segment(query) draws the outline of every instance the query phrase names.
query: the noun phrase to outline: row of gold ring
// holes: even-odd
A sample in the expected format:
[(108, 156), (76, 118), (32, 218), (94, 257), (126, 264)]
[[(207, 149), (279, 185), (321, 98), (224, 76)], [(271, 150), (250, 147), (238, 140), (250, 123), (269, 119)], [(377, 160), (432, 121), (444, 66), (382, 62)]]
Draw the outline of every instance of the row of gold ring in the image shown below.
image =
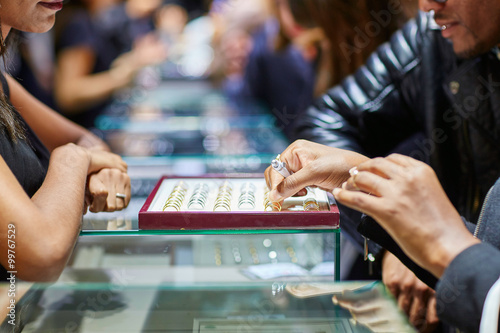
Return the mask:
[(163, 207), (163, 211), (167, 210), (168, 209), (175, 209), (176, 211), (180, 211), (187, 191), (188, 189), (187, 185), (182, 181), (180, 181), (174, 188), (168, 198), (164, 206)]
[(232, 188), (231, 184), (227, 181), (225, 181), (219, 188), (219, 192), (215, 202), (213, 210), (216, 211), (231, 211)]

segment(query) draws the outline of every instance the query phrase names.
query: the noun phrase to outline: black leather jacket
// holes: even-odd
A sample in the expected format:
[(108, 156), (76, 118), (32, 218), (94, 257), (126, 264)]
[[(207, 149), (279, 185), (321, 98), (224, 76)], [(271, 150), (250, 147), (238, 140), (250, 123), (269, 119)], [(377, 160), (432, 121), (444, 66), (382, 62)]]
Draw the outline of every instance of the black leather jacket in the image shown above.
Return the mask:
[(475, 220), (482, 202), (488, 190), (500, 175), (500, 62), (494, 50), (476, 58), (462, 61), (456, 57), (450, 43), (442, 37), (430, 14), (420, 13), (416, 19), (411, 21), (393, 35), (390, 41), (379, 48), (358, 71), (315, 102), (298, 121), (295, 136), (332, 146), (357, 151), (371, 157), (386, 155), (417, 132), (425, 133), (422, 138), (409, 142), (414, 148), (408, 155), (424, 160), (433, 167), (448, 195), (462, 215), (471, 220)]

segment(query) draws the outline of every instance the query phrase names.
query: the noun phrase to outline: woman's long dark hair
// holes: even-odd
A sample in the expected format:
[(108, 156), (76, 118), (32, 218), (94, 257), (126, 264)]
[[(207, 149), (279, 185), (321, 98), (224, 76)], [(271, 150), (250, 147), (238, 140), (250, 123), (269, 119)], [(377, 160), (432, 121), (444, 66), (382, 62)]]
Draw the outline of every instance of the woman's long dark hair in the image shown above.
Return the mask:
[[(10, 103), (8, 102), (7, 97), (3, 88), (0, 94), (0, 124), (1, 130), (5, 132), (15, 143), (19, 139), (25, 139), (25, 130), (22, 125), (18, 119), (14, 110)], [(8, 38), (4, 38), (4, 37), (0, 30), (0, 57), (2, 58), (4, 66), (7, 64), (6, 57), (7, 50), (9, 45), (13, 39), (13, 32), (10, 33)], [(3, 67), (1, 75), (4, 75), (6, 68)]]
[[(390, 35), (402, 25), (409, 15), (413, 14), (412, 10), (417, 1), (412, 0), (400, 0), (400, 8), (395, 9), (391, 8), (391, 1), (387, 0), (288, 0), (292, 14), (296, 22), (303, 26), (309, 27), (313, 25), (321, 28), (330, 42), (332, 50), (332, 69), (330, 86), (340, 83), (343, 78), (352, 73), (362, 65), (370, 54), (381, 44), (389, 39)], [(278, 49), (287, 43), (278, 44)]]

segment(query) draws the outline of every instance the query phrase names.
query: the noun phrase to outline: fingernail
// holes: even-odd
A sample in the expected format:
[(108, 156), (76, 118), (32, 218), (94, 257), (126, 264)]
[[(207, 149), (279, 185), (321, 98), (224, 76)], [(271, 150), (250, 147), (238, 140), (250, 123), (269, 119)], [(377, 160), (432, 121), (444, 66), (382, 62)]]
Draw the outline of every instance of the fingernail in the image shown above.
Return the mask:
[(332, 193), (333, 193), (333, 194), (336, 198), (338, 195), (342, 190), (339, 188), (335, 188)]

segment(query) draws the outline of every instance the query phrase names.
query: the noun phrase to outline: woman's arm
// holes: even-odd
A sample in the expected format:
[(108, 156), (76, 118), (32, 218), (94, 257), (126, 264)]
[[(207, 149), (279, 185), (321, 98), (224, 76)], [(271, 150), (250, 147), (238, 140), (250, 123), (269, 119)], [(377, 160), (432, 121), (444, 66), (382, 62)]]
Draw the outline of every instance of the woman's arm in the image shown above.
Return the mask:
[(86, 109), (102, 102), (109, 98), (115, 90), (122, 88), (131, 82), (134, 72), (132, 67), (123, 66), (110, 70), (94, 74), (92, 72), (95, 60), (95, 54), (89, 47), (81, 46), (62, 51), (58, 56), (54, 87), (56, 100), (63, 112), (67, 114), (77, 114), (86, 110)]
[(126, 167), (118, 156), (104, 152), (93, 152), (87, 149), (72, 144), (68, 144), (55, 149), (51, 155), (48, 171), (43, 184), (31, 199), (26, 194), (4, 160), (0, 157), (0, 186), (3, 190), (3, 194), (0, 198), (0, 262), (3, 267), (8, 267), (8, 229), (15, 226), (15, 269), (18, 277), (24, 280), (39, 281), (51, 281), (57, 278), (66, 264), (77, 238), (80, 228), (85, 191), (85, 184), (87, 176), (104, 168), (115, 168), (124, 171)]
[(109, 147), (101, 140), (89, 131), (65, 118), (39, 101), (29, 93), (15, 80), (9, 76), (6, 76), (9, 85), (11, 102), (18, 111), (48, 149), (51, 151), (60, 146), (69, 143), (73, 143), (88, 148), (100, 148), (109, 151)]
[(123, 54), (115, 59), (110, 69), (99, 73), (92, 73), (95, 60), (95, 52), (87, 46), (69, 48), (59, 53), (55, 78), (55, 99), (63, 111), (68, 114), (77, 114), (83, 112), (88, 108), (106, 100), (117, 90), (126, 86), (132, 81), (137, 71), (145, 66), (156, 64), (165, 60), (167, 53), (165, 47), (156, 37), (147, 35), (137, 42), (137, 44), (132, 51)]

